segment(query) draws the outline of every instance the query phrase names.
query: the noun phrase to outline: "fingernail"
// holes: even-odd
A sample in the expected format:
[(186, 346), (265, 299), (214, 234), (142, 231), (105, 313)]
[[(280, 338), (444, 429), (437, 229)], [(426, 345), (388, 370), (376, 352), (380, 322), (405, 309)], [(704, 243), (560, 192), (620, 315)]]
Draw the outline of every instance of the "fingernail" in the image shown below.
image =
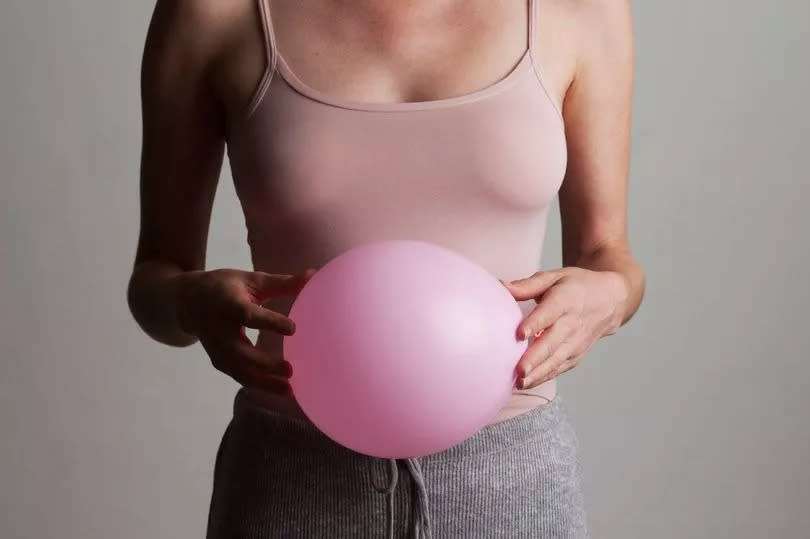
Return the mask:
[(518, 330), (516, 332), (516, 338), (520, 341), (525, 340), (525, 330), (518, 328)]
[(526, 389), (530, 381), (528, 377), (525, 377), (520, 380), (520, 389)]

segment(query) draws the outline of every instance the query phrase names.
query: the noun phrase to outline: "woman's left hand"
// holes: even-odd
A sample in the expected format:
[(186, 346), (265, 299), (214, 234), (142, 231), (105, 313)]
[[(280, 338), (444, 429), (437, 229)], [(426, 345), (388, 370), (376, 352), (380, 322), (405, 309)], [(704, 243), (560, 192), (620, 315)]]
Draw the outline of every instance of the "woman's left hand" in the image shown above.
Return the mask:
[(573, 266), (538, 272), (529, 277), (513, 281), (501, 281), (517, 301), (534, 299), (538, 306), (519, 324), (517, 336), (522, 340), (534, 335), (538, 337), (527, 348), (517, 365), (517, 388), (524, 389), (534, 387), (559, 375), (577, 366), (581, 359), (601, 337), (616, 333), (622, 322), (622, 308), (628, 293), (626, 280), (620, 273), (613, 271), (596, 271)]

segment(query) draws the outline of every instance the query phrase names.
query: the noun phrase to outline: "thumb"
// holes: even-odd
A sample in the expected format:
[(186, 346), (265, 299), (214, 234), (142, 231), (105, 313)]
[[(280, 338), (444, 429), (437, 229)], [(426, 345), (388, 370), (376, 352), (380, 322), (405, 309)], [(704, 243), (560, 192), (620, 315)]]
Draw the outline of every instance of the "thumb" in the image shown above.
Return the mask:
[(560, 272), (552, 271), (540, 271), (528, 277), (511, 281), (500, 280), (503, 285), (508, 289), (515, 299), (520, 301), (524, 300), (535, 299), (544, 293), (561, 278)]
[(296, 274), (274, 274), (258, 271), (251, 273), (249, 279), (256, 295), (262, 300), (273, 296), (292, 295), (296, 295), (317, 271), (313, 268), (309, 268), (306, 270)]
[(294, 276), (296, 280), (295, 283), (295, 287), (292, 293), (297, 295), (301, 290), (318, 271), (314, 268), (308, 268), (308, 269)]

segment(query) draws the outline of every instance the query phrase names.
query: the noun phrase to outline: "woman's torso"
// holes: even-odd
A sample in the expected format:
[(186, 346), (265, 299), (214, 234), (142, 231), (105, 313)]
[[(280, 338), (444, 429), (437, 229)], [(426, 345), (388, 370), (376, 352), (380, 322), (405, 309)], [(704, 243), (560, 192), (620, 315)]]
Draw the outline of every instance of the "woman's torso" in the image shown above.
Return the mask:
[[(324, 42), (309, 48), (293, 27), (307, 24), (306, 3), (298, 4), (257, 0), (265, 47), (280, 52), (275, 71), (266, 56), (264, 73), (250, 97), (248, 111), (229, 122), (228, 151), (236, 188), (243, 210), (254, 269), (275, 273), (294, 273), (323, 264), (347, 249), (365, 242), (395, 238), (424, 240), (451, 248), (487, 268), (496, 278), (509, 279), (524, 277), (539, 269), (548, 209), (560, 186), (566, 167), (565, 134), (557, 100), (543, 78), (539, 59), (536, 0), (517, 2), (523, 10), (521, 39), (495, 36), (492, 47), (502, 54), (479, 54), (479, 61), (507, 68), (488, 80), (480, 68), (457, 69), (456, 55), (473, 64), (475, 54), (445, 55), (444, 62), (429, 62), (426, 67), (404, 54), (387, 66), (362, 50), (354, 63), (341, 62), (339, 48)], [(554, 398), (557, 383), (552, 380), (530, 390), (517, 391), (495, 420), (500, 421)], [(357, 21), (343, 24), (331, 37), (349, 42), (383, 42), (396, 52), (399, 42), (410, 43), (405, 37), (386, 37), (380, 26), (359, 37)], [(261, 332), (257, 345), (280, 358), (282, 336)], [(250, 391), (258, 402), (300, 413), (294, 403)], [(483, 36), (504, 33), (503, 25), (464, 21)], [(279, 298), (268, 306), (287, 314), (292, 300)], [(464, 73), (478, 73), (478, 85), (463, 84)], [(389, 73), (412, 73), (407, 85)], [(526, 315), (535, 302), (520, 302)], [(420, 40), (426, 48), (431, 39)]]

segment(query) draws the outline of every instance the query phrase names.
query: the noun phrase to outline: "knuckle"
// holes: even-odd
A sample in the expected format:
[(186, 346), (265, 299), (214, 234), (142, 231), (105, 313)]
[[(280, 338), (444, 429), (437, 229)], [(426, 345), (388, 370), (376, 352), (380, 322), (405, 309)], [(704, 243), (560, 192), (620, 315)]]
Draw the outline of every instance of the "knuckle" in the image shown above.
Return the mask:
[(533, 355), (533, 359), (538, 362), (542, 361), (548, 357), (553, 353), (553, 344), (546, 341), (541, 343), (536, 349), (536, 353)]
[(216, 290), (220, 290), (225, 288), (230, 279), (226, 269), (216, 269), (204, 273), (202, 277), (203, 283)]
[(571, 317), (567, 316), (561, 316), (554, 322), (555, 330), (555, 335), (559, 335), (559, 340), (562, 341), (569, 335), (572, 329)]
[(252, 310), (250, 305), (246, 303), (237, 303), (236, 305), (235, 312), (240, 322), (251, 322), (255, 318)]
[(566, 361), (570, 355), (571, 351), (571, 345), (569, 341), (562, 341), (555, 350), (554, 355), (557, 362), (562, 363)]
[(566, 301), (560, 293), (549, 295), (545, 302), (549, 310), (554, 313), (560, 313), (565, 312)]

